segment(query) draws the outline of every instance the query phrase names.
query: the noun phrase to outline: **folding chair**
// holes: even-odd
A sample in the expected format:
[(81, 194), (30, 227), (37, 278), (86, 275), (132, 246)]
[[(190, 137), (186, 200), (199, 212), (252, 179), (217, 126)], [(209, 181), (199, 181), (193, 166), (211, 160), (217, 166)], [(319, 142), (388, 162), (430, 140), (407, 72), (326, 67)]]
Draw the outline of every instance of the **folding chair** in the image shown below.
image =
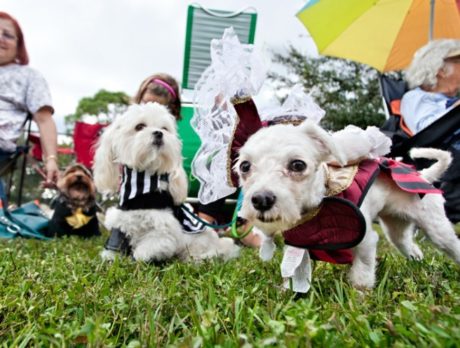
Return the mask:
[(404, 162), (412, 163), (419, 169), (427, 167), (431, 163), (423, 160), (413, 161), (408, 154), (411, 148), (418, 147), (431, 147), (450, 151), (453, 157), (452, 164), (444, 175), (439, 184), (444, 193), (446, 201), (445, 207), (449, 219), (453, 222), (460, 222), (460, 106), (453, 109), (424, 129), (414, 135), (405, 126), (402, 115), (398, 112), (399, 108), (399, 103), (403, 95), (407, 91), (407, 87), (403, 81), (382, 75), (380, 80), (382, 96), (384, 100), (384, 108), (389, 111), (388, 118), (380, 129), (389, 136), (393, 142), (390, 157), (402, 157)]
[[(26, 172), (27, 156), (29, 149), (29, 137), (31, 130), (31, 126), (33, 115), (27, 111), (27, 117), (22, 127), (26, 130), (24, 138), (25, 143), (16, 147), (15, 151), (9, 153), (5, 153), (0, 159), (0, 180), (7, 175), (6, 196), (9, 202), (13, 185), (14, 173), (22, 156), (22, 161), (19, 180), (19, 184), (17, 192), (17, 197), (16, 202), (17, 206), (20, 206), (22, 202), (23, 189)], [(9, 103), (16, 105), (19, 109), (23, 109), (22, 105), (18, 105), (13, 101), (6, 97), (0, 96), (0, 99)]]
[(395, 79), (385, 75), (381, 75), (379, 80), (380, 84), (380, 89), (387, 118), (381, 129), (384, 133), (392, 139), (392, 152), (390, 156), (394, 157), (393, 152), (398, 150), (402, 143), (414, 135), (412, 133), (405, 123), (400, 111), (400, 105), (402, 97), (408, 89), (407, 83), (402, 78)]
[(84, 165), (91, 170), (93, 163), (95, 151), (95, 146), (103, 130), (108, 124), (100, 124), (102, 123), (91, 124), (78, 121), (75, 124), (73, 137), (74, 145), (74, 151), (76, 158), (76, 162)]
[[(77, 121), (74, 126), (73, 141), (74, 145), (73, 149), (68, 147), (58, 147), (57, 151), (59, 155), (64, 155), (75, 156), (75, 162), (82, 164), (91, 170), (93, 163), (95, 150), (95, 146), (104, 127), (108, 125), (99, 123), (93, 124)], [(29, 139), (33, 146), (30, 151), (31, 156), (38, 161), (41, 161), (42, 153), (41, 145), (39, 136), (35, 134), (30, 134)]]

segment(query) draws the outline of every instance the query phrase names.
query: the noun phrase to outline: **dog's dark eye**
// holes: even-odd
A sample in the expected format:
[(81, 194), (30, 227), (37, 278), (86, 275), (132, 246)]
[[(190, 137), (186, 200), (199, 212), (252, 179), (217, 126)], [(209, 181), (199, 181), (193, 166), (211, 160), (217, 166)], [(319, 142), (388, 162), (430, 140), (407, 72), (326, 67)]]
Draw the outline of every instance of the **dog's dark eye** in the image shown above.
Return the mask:
[(137, 124), (135, 127), (135, 129), (136, 131), (140, 131), (146, 127), (147, 126), (143, 123), (139, 123), (141, 124)]
[(248, 173), (251, 167), (251, 165), (249, 161), (243, 161), (242, 163), (241, 161), (240, 167), (240, 171), (243, 173)]
[(290, 162), (288, 166), (288, 169), (293, 172), (301, 172), (305, 170), (307, 166), (305, 162), (301, 160), (294, 160)]

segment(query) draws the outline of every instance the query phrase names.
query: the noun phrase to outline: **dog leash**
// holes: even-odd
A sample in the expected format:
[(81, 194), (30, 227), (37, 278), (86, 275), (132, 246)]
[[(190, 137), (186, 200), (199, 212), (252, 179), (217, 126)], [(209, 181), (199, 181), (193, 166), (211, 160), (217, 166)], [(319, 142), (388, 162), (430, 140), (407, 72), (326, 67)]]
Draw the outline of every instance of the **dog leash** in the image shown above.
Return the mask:
[(242, 191), (240, 191), (237, 202), (232, 219), (231, 230), (231, 236), (236, 239), (241, 239), (247, 236), (252, 230), (252, 226), (248, 227), (241, 235), (239, 235), (237, 229), (238, 213), (241, 208), (241, 207), (243, 200), (243, 195)]
[(194, 217), (197, 220), (206, 226), (210, 227), (214, 229), (223, 229), (231, 227), (230, 232), (231, 230), (231, 237), (237, 239), (241, 239), (247, 236), (252, 230), (252, 226), (248, 228), (241, 234), (238, 233), (238, 229), (237, 227), (238, 223), (241, 223), (241, 219), (238, 218), (238, 213), (241, 208), (242, 203), (243, 199), (243, 195), (240, 191), (237, 202), (231, 221), (227, 223), (223, 224), (213, 224), (201, 218), (188, 208), (186, 205), (182, 204), (181, 207)]

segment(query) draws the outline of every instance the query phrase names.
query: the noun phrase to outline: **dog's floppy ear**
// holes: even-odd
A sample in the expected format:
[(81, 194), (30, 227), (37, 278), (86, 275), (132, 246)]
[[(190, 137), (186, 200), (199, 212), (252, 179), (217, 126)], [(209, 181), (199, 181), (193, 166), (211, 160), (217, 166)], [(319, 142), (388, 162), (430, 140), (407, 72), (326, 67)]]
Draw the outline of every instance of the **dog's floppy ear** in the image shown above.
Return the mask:
[(341, 165), (346, 165), (346, 160), (345, 155), (336, 145), (331, 135), (315, 123), (307, 119), (299, 126), (302, 131), (310, 138), (318, 144), (318, 149), (323, 156), (324, 156), (323, 160), (325, 161), (330, 160), (331, 155), (335, 161)]
[(96, 146), (93, 168), (94, 178), (95, 185), (99, 192), (104, 193), (113, 193), (117, 191), (119, 180), (119, 165), (115, 161), (114, 145), (113, 141), (117, 139), (116, 135), (115, 135), (117, 127), (116, 122), (105, 128)]
[(175, 204), (181, 204), (186, 200), (188, 191), (188, 185), (187, 176), (185, 171), (182, 166), (178, 166), (177, 168), (171, 171), (169, 178), (169, 191), (173, 198)]

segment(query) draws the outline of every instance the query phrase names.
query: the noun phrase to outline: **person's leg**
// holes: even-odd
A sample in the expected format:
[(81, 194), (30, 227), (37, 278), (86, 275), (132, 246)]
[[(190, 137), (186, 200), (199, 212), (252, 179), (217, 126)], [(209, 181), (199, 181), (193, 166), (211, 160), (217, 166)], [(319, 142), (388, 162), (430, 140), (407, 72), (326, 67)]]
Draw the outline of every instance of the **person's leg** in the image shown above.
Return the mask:
[(9, 152), (3, 151), (5, 150), (0, 149), (0, 176), (2, 176), (8, 172), (10, 167), (11, 167), (11, 162), (14, 157), (15, 153)]

